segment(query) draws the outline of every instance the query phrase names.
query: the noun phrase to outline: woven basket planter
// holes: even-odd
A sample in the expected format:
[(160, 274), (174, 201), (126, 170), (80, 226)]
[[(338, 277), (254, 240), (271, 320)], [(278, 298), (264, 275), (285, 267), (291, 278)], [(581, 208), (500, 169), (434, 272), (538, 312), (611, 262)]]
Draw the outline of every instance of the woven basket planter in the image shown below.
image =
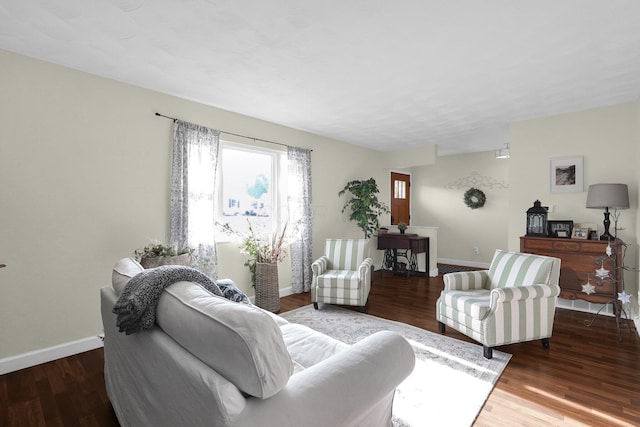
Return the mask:
[(255, 282), (255, 304), (259, 307), (272, 312), (276, 312), (280, 310), (280, 302), (278, 276), (277, 263), (256, 263)]
[(146, 269), (153, 268), (164, 265), (174, 265), (191, 266), (191, 254), (183, 254), (177, 256), (163, 257), (143, 258), (139, 263)]

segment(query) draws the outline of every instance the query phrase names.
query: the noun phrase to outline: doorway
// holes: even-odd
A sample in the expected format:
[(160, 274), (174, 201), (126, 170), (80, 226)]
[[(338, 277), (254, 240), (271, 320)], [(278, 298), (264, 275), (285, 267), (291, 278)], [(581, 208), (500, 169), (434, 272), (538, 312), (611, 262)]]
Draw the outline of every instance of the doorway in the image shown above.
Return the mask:
[(391, 223), (392, 225), (396, 225), (402, 222), (410, 226), (410, 175), (395, 172), (391, 172)]

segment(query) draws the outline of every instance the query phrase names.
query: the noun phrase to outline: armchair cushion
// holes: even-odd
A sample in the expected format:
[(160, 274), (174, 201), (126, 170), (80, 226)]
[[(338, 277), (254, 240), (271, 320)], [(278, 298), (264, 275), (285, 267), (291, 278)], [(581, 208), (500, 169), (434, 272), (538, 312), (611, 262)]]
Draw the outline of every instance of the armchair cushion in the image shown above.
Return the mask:
[(366, 258), (366, 240), (362, 239), (327, 239), (325, 245), (325, 255), (328, 260), (328, 269), (341, 270), (357, 270)]
[(457, 311), (471, 317), (473, 319), (481, 320), (484, 319), (490, 310), (491, 300), (490, 296), (491, 291), (483, 289), (475, 289), (477, 290), (451, 291), (442, 294), (443, 298), (442, 304), (444, 308)]
[(488, 274), (490, 281), (489, 288), (501, 288), (544, 283), (548, 283), (554, 259), (537, 256), (537, 255), (496, 250)]

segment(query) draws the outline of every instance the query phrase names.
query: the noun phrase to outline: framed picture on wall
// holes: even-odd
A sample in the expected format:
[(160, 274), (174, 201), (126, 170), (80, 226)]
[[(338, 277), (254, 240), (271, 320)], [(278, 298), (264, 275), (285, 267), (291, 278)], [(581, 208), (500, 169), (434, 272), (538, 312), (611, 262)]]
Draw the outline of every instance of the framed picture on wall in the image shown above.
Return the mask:
[(583, 192), (584, 188), (583, 177), (584, 173), (583, 168), (583, 156), (555, 158), (550, 159), (550, 192), (555, 193)]

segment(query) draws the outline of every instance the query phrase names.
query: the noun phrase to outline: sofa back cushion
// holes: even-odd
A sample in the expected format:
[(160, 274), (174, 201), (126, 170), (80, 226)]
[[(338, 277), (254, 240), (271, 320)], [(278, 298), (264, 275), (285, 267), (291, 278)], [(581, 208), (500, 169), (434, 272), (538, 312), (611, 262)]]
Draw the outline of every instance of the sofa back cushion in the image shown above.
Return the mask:
[(496, 250), (492, 261), (489, 270), (490, 289), (511, 287), (538, 284), (549, 284), (554, 258), (516, 252), (509, 252), (501, 250)]
[(117, 295), (119, 296), (121, 292), (130, 279), (146, 269), (133, 258), (129, 257), (128, 258), (124, 258), (118, 261), (115, 265), (112, 272), (112, 286)]
[(242, 391), (252, 396), (263, 399), (273, 396), (285, 386), (293, 372), (293, 363), (286, 347), (279, 327), (270, 315), (257, 307), (230, 301), (213, 295), (197, 284), (186, 282), (178, 282), (167, 287), (161, 296), (157, 307), (156, 322), (167, 334), (206, 364), (226, 378)]
[(358, 266), (367, 258), (367, 240), (363, 239), (327, 239), (325, 245), (325, 256), (329, 259), (328, 269), (341, 270), (348, 270), (353, 271), (358, 270)]

